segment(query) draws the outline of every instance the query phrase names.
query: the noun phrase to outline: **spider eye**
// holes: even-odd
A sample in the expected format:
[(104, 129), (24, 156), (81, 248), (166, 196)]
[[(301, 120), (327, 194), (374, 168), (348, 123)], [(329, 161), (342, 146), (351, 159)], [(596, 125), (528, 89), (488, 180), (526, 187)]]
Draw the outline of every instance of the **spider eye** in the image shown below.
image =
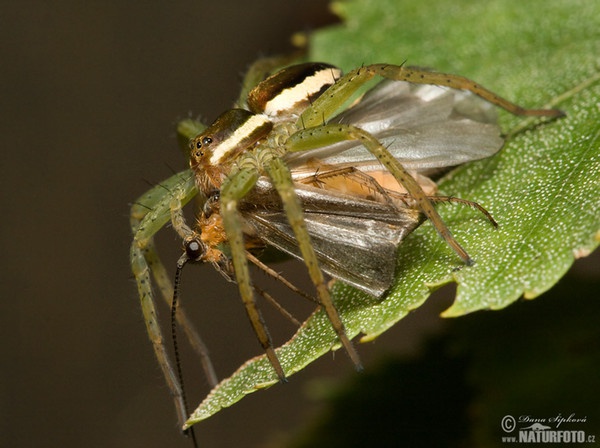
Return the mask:
[(204, 151), (202, 151), (204, 145), (205, 146), (211, 144), (214, 140), (210, 137), (202, 137), (204, 138), (199, 138), (193, 142), (192, 143), (191, 145), (192, 149), (196, 148), (195, 156), (197, 157), (201, 157), (204, 155)]
[(197, 239), (191, 239), (185, 243), (185, 251), (188, 257), (191, 261), (195, 261), (199, 259), (205, 252), (203, 244)]

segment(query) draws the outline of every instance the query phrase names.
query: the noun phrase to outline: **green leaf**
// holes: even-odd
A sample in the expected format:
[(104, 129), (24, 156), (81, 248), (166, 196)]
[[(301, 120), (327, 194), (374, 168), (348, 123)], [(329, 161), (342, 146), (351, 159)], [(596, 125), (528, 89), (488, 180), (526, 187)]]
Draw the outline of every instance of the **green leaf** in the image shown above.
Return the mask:
[[(450, 282), (458, 282), (456, 301), (443, 315), (458, 316), (478, 310), (504, 308), (522, 296), (532, 299), (555, 285), (577, 257), (588, 255), (600, 242), (600, 55), (600, 2), (551, 0), (467, 2), (461, 1), (400, 2), (396, 0), (356, 1), (333, 4), (345, 23), (313, 34), (311, 58), (339, 65), (346, 70), (372, 62), (406, 63), (468, 76), (510, 100), (527, 107), (558, 107), (567, 112), (567, 117), (547, 124), (500, 112), (500, 123), (508, 138), (503, 150), (492, 158), (462, 166), (441, 182), (442, 193), (475, 201), (487, 208), (501, 225), (496, 230), (476, 212), (461, 206), (441, 205), (437, 208), (458, 240), (476, 261), (474, 266), (465, 268), (427, 222), (410, 235), (400, 247), (396, 283), (388, 297), (380, 303), (340, 283), (332, 289), (350, 337), (362, 334), (364, 340), (373, 339), (423, 303), (433, 289)], [(191, 425), (240, 400), (245, 395), (276, 383), (275, 373), (263, 355), (247, 362), (213, 390), (188, 421)], [(289, 376), (335, 347), (335, 335), (324, 313), (316, 312), (277, 353)]]
[[(600, 335), (598, 328), (600, 309), (597, 292), (600, 288), (600, 277), (587, 279), (569, 274), (541, 300), (521, 302), (500, 313), (480, 313), (450, 322), (441, 334), (428, 341), (416, 356), (385, 356), (372, 365), (362, 375), (350, 375), (341, 382), (318, 378), (312, 388), (321, 391), (318, 398), (320, 410), (299, 428), (286, 436), (287, 443), (278, 443), (279, 447), (297, 448), (380, 447), (397, 446), (401, 440), (403, 446), (446, 446), (501, 447), (502, 436), (519, 436), (519, 429), (530, 426), (532, 422), (520, 421), (522, 415), (545, 420), (554, 429), (585, 430), (589, 434), (599, 434), (600, 422), (597, 417), (600, 413), (598, 370), (600, 363)], [(501, 423), (506, 415), (516, 413), (516, 432), (504, 433)], [(561, 423), (556, 417), (566, 418), (572, 414), (574, 419), (585, 418), (585, 422)]]

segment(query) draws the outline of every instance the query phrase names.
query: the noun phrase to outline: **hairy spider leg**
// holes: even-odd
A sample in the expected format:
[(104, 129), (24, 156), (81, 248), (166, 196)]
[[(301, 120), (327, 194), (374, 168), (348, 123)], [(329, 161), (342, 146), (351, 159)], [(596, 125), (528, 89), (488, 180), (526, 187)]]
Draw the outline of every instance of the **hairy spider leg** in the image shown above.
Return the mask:
[(369, 133), (357, 127), (341, 124), (323, 125), (298, 131), (289, 138), (286, 143), (286, 149), (291, 152), (312, 149), (346, 140), (356, 140), (361, 142), (382, 164), (406, 190), (426, 217), (430, 220), (440, 235), (467, 265), (472, 265), (473, 261), (466, 251), (456, 240), (419, 184), (393, 155), (374, 137)]
[(477, 83), (467, 78), (462, 76), (406, 67), (402, 65), (380, 64), (374, 64), (352, 70), (342, 77), (323, 94), (314, 100), (310, 107), (305, 110), (297, 122), (298, 126), (309, 128), (322, 124), (332, 117), (339, 108), (343, 104), (364, 84), (376, 76), (398, 81), (404, 81), (419, 84), (424, 84), (444, 86), (456, 89), (469, 91), (489, 102), (515, 115), (534, 116), (542, 116), (553, 118), (564, 116), (564, 112), (557, 109), (530, 109), (522, 107), (505, 99)]
[[(158, 323), (152, 286), (152, 277), (156, 283), (165, 302), (170, 306), (173, 295), (173, 286), (154, 246), (153, 237), (170, 219), (173, 203), (173, 197), (179, 197), (178, 206), (182, 207), (197, 194), (191, 171), (187, 170), (173, 176), (155, 187), (138, 199), (131, 207), (130, 222), (134, 237), (130, 252), (130, 259), (133, 273), (137, 283), (141, 306), (148, 334), (153, 346), (155, 354), (174, 400), (179, 420), (183, 423), (187, 418), (186, 412), (178, 379), (167, 351), (161, 329)], [(212, 386), (217, 385), (217, 378), (205, 344), (184, 311), (183, 307), (178, 307), (175, 317), (183, 329), (193, 348), (200, 357), (207, 379)]]
[(246, 195), (255, 184), (259, 177), (256, 169), (250, 168), (243, 168), (230, 177), (222, 187), (220, 196), (221, 206), (221, 215), (227, 236), (239, 292), (254, 331), (277, 375), (281, 381), (285, 381), (285, 374), (273, 347), (272, 341), (254, 297), (246, 254), (241, 218), (238, 208), (238, 204)]
[(367, 132), (357, 127), (341, 124), (325, 124), (358, 88), (377, 75), (389, 79), (424, 84), (440, 85), (469, 91), (494, 104), (516, 115), (559, 117), (565, 114), (561, 111), (554, 109), (526, 109), (507, 100), (465, 77), (387, 64), (374, 64), (353, 70), (341, 78), (311, 104), (301, 115), (297, 121), (297, 125), (304, 128), (291, 136), (286, 143), (286, 149), (291, 152), (313, 149), (344, 140), (359, 140), (392, 174), (414, 199), (418, 207), (431, 222), (439, 234), (467, 265), (471, 265), (473, 261), (466, 251), (455, 239), (419, 184), (376, 138)]
[[(222, 186), (220, 198), (221, 204), (220, 210), (230, 249), (239, 291), (254, 330), (274, 369), (281, 380), (285, 380), (285, 374), (273, 347), (271, 339), (255, 301), (249, 271), (242, 226), (242, 221), (238, 207), (240, 202), (255, 185), (259, 177), (257, 166), (246, 166), (240, 160), (239, 170), (232, 174)], [(281, 199), (287, 217), (293, 230), (305, 264), (316, 290), (319, 302), (324, 308), (341, 343), (357, 368), (361, 368), (359, 356), (348, 337), (338, 312), (332, 300), (309, 237), (303, 217), (302, 207), (296, 195), (290, 171), (280, 158), (274, 156), (267, 164), (266, 170)]]
[(348, 337), (338, 311), (333, 302), (322, 271), (319, 266), (316, 254), (310, 240), (304, 217), (302, 206), (296, 194), (290, 170), (281, 158), (276, 157), (272, 160), (267, 169), (274, 186), (280, 195), (287, 218), (294, 232), (303, 259), (311, 279), (317, 290), (317, 295), (340, 341), (357, 369), (361, 371), (362, 367), (357, 351)]

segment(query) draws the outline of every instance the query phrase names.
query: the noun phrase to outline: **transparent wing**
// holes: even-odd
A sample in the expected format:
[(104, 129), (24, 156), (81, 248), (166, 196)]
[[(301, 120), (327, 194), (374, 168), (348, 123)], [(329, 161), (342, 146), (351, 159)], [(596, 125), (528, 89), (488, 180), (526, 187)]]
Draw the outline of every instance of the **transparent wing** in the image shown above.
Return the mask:
[[(406, 82), (385, 80), (367, 92), (359, 102), (337, 116), (331, 121), (357, 126), (373, 134), (407, 169), (421, 172), (427, 170), (452, 166), (491, 156), (503, 146), (499, 128), (495, 123), (495, 111), (491, 105), (473, 94), (453, 89), (424, 85), (414, 85)], [(312, 158), (320, 159), (324, 163), (333, 165), (350, 164), (366, 171), (380, 168), (371, 154), (361, 145), (354, 142), (342, 142), (330, 146), (286, 155), (286, 161), (293, 166), (301, 164)]]
[[(395, 264), (389, 260), (395, 260), (398, 245), (419, 223), (419, 215), (417, 211), (409, 208), (400, 210), (379, 202), (361, 199), (333, 191), (320, 189), (302, 184), (296, 184), (296, 191), (302, 201), (304, 209), (304, 218), (311, 241), (323, 270), (333, 277), (350, 284), (374, 296), (380, 296), (390, 287), (394, 276)], [(247, 202), (256, 204), (256, 195), (260, 195), (263, 207), (240, 207), (248, 225), (268, 244), (296, 258), (302, 259), (293, 232), (274, 190), (267, 180), (261, 180)]]

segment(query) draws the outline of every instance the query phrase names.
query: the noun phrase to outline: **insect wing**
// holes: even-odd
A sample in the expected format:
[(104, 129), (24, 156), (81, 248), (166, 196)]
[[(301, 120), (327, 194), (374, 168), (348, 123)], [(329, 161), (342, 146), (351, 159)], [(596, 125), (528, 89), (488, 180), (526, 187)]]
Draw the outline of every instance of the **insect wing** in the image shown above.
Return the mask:
[[(405, 82), (385, 80), (381, 82), (365, 94), (359, 102), (332, 119), (333, 123), (342, 123), (356, 126), (369, 132), (381, 142), (407, 169), (420, 172), (453, 166), (490, 156), (497, 152), (503, 145), (499, 127), (495, 124), (495, 112), (491, 105), (478, 97), (458, 90), (426, 85), (414, 85)], [(312, 158), (316, 158), (329, 165), (351, 165), (366, 171), (381, 168), (372, 155), (361, 145), (353, 141), (347, 141), (308, 151), (288, 154), (285, 160), (292, 166), (301, 164)]]
[[(394, 277), (396, 252), (399, 244), (420, 223), (418, 211), (410, 208), (399, 210), (381, 202), (366, 200), (334, 191), (326, 190), (302, 184), (296, 184), (296, 192), (303, 204), (304, 218), (311, 241), (322, 269), (333, 277), (350, 284), (374, 296), (381, 296), (390, 286)], [(255, 207), (250, 210), (242, 211), (247, 223), (261, 239), (278, 249), (301, 260), (300, 251), (291, 227), (271, 185), (266, 179), (261, 179), (248, 202), (253, 204), (262, 203), (263, 207)]]

